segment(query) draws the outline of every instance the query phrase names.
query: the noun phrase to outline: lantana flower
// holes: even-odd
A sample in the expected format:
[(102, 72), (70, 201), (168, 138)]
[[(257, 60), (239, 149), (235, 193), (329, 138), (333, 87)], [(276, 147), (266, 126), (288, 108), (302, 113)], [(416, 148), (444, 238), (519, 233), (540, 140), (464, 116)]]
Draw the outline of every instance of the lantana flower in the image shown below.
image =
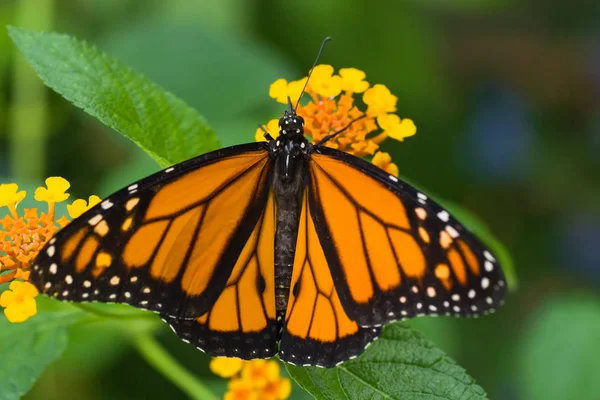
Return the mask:
[(227, 400), (245, 400), (249, 399), (266, 400), (283, 400), (288, 398), (291, 393), (291, 381), (287, 378), (281, 377), (281, 368), (277, 361), (259, 359), (248, 361), (242, 360), (238, 358), (218, 357), (212, 359), (209, 365), (212, 372), (219, 376), (230, 379), (228, 386), (228, 390), (224, 397)]
[[(305, 133), (315, 144), (326, 136), (346, 128), (343, 132), (323, 144), (360, 157), (373, 157), (372, 162), (394, 176), (398, 176), (398, 169), (388, 153), (378, 153), (381, 143), (388, 138), (400, 141), (416, 134), (416, 127), (412, 119), (402, 118), (395, 113), (397, 109), (397, 98), (385, 85), (377, 84), (370, 86), (363, 71), (355, 68), (342, 68), (337, 75), (331, 65), (317, 65), (313, 70), (304, 94), (309, 100), (299, 102), (296, 112), (305, 119)], [(270, 86), (269, 95), (280, 103), (287, 104), (288, 98), (295, 105), (307, 81), (306, 77), (297, 81), (288, 82), (284, 79), (279, 79)], [(278, 120), (272, 120), (264, 127), (273, 138), (279, 134)], [(264, 130), (258, 129), (255, 136), (256, 141), (264, 141)], [(355, 100), (360, 98), (366, 107), (356, 105)]]
[[(70, 186), (69, 182), (61, 177), (51, 177), (45, 180), (46, 186), (37, 187), (34, 197), (36, 201), (47, 203), (47, 213), (43, 212), (39, 213), (38, 208), (25, 208), (21, 214), (17, 208), (19, 203), (27, 196), (26, 191), (20, 191), (16, 183), (0, 184), (0, 210), (6, 206), (9, 212), (0, 221), (0, 284), (10, 282), (9, 289), (0, 294), (0, 306), (4, 308), (4, 313), (9, 322), (23, 322), (37, 313), (35, 298), (39, 292), (29, 281), (30, 267), (38, 253), (59, 229), (67, 225), (71, 220), (64, 215), (57, 219), (55, 213), (55, 205), (67, 200), (70, 196), (67, 192)], [(99, 197), (91, 196), (88, 201), (78, 200), (67, 206), (71, 218), (75, 218), (100, 201)]]

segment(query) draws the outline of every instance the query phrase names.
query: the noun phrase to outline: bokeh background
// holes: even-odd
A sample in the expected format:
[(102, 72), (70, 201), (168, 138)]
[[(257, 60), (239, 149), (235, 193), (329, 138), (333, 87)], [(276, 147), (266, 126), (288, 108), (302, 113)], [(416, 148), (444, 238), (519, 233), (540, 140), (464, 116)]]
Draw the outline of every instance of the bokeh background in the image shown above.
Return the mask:
[[(305, 75), (324, 36), (334, 36), (321, 60), (337, 68), (352, 66), (366, 71), (369, 82), (386, 84), (399, 97), (398, 113), (417, 122), (418, 134), (402, 143), (385, 142), (384, 149), (393, 155), (401, 174), (424, 189), (474, 212), (506, 246), (514, 259), (519, 283), (497, 314), (477, 320), (419, 319), (412, 324), (463, 366), (494, 399), (600, 399), (600, 158), (600, 2), (583, 0), (558, 1), (524, 0), (303, 0), (0, 0), (0, 182), (17, 181), (23, 188), (35, 188), (46, 176), (59, 175), (70, 179), (74, 196), (105, 195), (159, 168), (141, 150), (43, 86), (13, 47), (3, 26), (10, 24), (33, 29), (60, 31), (85, 39), (141, 72), (184, 99), (206, 117), (224, 146), (253, 140), (257, 124), (279, 116), (282, 108), (268, 97), (268, 85), (280, 76), (292, 81)], [(129, 345), (125, 335), (106, 324), (75, 328), (66, 356), (48, 368), (27, 399), (83, 399), (184, 398), (183, 394), (148, 366)], [(161, 341), (184, 365), (222, 391), (226, 383), (210, 376), (205, 356), (184, 344), (166, 329), (160, 332)], [(297, 388), (295, 398), (305, 398)]]

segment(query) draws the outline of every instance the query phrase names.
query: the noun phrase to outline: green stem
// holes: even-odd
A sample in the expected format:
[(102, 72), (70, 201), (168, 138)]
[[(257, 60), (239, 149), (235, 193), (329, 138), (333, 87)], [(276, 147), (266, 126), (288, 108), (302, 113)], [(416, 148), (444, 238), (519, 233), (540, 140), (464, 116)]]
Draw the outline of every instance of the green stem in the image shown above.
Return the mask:
[[(9, 112), (9, 133), (12, 175), (18, 179), (33, 180), (40, 180), (43, 176), (46, 165), (45, 151), (48, 128), (48, 113), (45, 87), (32, 69), (15, 49), (13, 64), (13, 98)], [(48, 31), (52, 24), (54, 0), (20, 0), (16, 3), (15, 20), (15, 25), (31, 29)]]
[(199, 400), (218, 400), (218, 397), (213, 393), (193, 375), (179, 364), (151, 335), (143, 335), (136, 338), (134, 344), (141, 356), (158, 371), (191, 398)]

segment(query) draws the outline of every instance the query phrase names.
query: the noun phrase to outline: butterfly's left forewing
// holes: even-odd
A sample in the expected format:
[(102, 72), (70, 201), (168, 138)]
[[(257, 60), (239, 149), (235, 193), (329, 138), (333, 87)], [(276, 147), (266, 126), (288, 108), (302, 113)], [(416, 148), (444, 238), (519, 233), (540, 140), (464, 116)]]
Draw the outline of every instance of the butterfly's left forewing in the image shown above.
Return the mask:
[[(131, 304), (137, 307), (157, 311), (171, 317), (190, 319), (198, 318), (206, 314), (223, 294), (239, 262), (245, 255), (244, 249), (256, 234), (258, 225), (262, 223), (269, 196), (271, 165), (268, 155), (268, 145), (264, 143), (252, 143), (206, 154), (155, 174), (112, 195), (61, 230), (40, 253), (35, 261), (31, 281), (44, 293), (62, 300), (115, 302)], [(272, 277), (262, 274), (266, 286), (272, 286)], [(268, 231), (261, 231), (263, 236), (275, 234)]]
[(478, 239), (439, 205), (412, 187), (365, 161), (336, 150), (320, 147), (311, 155), (309, 199), (317, 233), (342, 304), (349, 317), (363, 326), (377, 326), (386, 322), (422, 315), (478, 316), (493, 311), (501, 303), (506, 290), (504, 276), (494, 256)]

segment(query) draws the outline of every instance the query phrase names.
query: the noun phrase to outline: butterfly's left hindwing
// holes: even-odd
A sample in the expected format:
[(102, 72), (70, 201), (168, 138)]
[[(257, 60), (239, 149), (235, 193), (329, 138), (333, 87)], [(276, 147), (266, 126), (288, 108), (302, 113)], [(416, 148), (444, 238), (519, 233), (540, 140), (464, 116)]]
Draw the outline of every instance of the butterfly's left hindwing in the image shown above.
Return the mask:
[[(224, 293), (233, 273), (237, 271), (238, 258), (245, 255), (244, 248), (263, 220), (269, 196), (271, 164), (268, 154), (268, 144), (254, 143), (212, 152), (159, 172), (112, 195), (61, 230), (40, 253), (35, 261), (31, 280), (41, 292), (62, 300), (116, 302), (156, 311), (178, 318), (198, 318), (207, 313)], [(261, 275), (263, 287), (273, 287), (272, 274)], [(261, 230), (262, 236), (269, 235), (273, 241), (274, 232)]]
[(439, 205), (412, 187), (363, 160), (333, 149), (318, 147), (312, 155), (310, 165), (309, 203), (325, 259), (313, 268), (330, 270), (342, 304), (349, 317), (362, 326), (377, 326), (386, 322), (422, 315), (443, 315), (476, 316), (492, 312), (502, 301), (506, 290), (504, 276), (494, 256), (478, 239)]

